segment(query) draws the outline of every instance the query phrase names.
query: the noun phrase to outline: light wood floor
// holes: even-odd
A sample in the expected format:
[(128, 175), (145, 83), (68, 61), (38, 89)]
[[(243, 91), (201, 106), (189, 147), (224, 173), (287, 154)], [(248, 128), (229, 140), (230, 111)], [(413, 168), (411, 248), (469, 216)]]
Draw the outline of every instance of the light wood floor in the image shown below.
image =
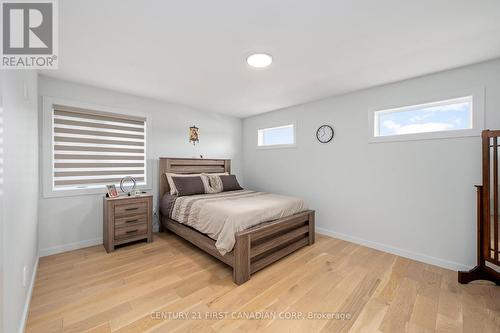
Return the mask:
[[(250, 281), (241, 286), (234, 285), (228, 267), (173, 235), (161, 234), (150, 244), (143, 243), (122, 248), (111, 254), (106, 254), (101, 245), (40, 259), (26, 332), (236, 332), (253, 332), (257, 331), (287, 332), (500, 332), (500, 288), (486, 283), (459, 285), (454, 272), (324, 236), (318, 235), (316, 244), (302, 249), (254, 275)], [(308, 312), (339, 313), (351, 315), (349, 320), (325, 319), (307, 319), (285, 320), (286, 315), (308, 316)], [(264, 320), (243, 320), (240, 316), (273, 316), (277, 318)], [(172, 318), (180, 311), (192, 319)], [(216, 320), (208, 316), (217, 312), (224, 319)]]

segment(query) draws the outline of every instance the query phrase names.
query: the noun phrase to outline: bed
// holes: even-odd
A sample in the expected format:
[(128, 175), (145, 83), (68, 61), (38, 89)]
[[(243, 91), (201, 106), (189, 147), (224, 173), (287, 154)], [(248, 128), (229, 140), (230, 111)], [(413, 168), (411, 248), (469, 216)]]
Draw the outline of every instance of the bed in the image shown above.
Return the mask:
[[(288, 209), (283, 208), (280, 212), (276, 211), (274, 216), (271, 209), (266, 209), (271, 215), (265, 216), (261, 214), (256, 215), (254, 223), (259, 223), (244, 230), (233, 233), (234, 241), (228, 238), (221, 243), (219, 239), (212, 238), (185, 223), (181, 223), (171, 218), (172, 214), (160, 213), (160, 225), (161, 231), (167, 230), (176, 234), (233, 268), (233, 281), (239, 285), (249, 280), (251, 275), (278, 260), (303, 247), (313, 244), (315, 240), (314, 211), (307, 209), (294, 214), (293, 209), (297, 210), (297, 203), (292, 203), (291, 199), (283, 204), (289, 204)], [(230, 172), (230, 160), (222, 159), (160, 158), (159, 165), (159, 193), (160, 201), (170, 190), (165, 173), (189, 174)], [(178, 207), (190, 205), (190, 201), (211, 201), (224, 206), (224, 201), (235, 200), (240, 203), (243, 197), (247, 197), (255, 203), (264, 202), (262, 195), (270, 195), (264, 199), (269, 202), (284, 200), (281, 196), (246, 190), (240, 191), (224, 192), (218, 196), (211, 194), (194, 198), (183, 198), (184, 202), (177, 203)], [(281, 215), (285, 216), (269, 221), (259, 222), (268, 218)], [(182, 214), (176, 212), (173, 216), (182, 221)], [(251, 225), (252, 216), (244, 216)], [(230, 231), (225, 235), (231, 235)]]

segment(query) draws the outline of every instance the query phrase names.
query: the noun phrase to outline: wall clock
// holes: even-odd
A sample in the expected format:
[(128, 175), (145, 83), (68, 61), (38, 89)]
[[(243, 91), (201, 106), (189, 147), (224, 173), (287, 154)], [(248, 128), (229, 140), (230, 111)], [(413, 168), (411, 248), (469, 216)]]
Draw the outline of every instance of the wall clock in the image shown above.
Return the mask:
[(327, 143), (331, 141), (332, 140), (334, 136), (334, 132), (333, 128), (329, 125), (323, 125), (319, 127), (316, 133), (316, 136), (319, 142), (323, 143)]

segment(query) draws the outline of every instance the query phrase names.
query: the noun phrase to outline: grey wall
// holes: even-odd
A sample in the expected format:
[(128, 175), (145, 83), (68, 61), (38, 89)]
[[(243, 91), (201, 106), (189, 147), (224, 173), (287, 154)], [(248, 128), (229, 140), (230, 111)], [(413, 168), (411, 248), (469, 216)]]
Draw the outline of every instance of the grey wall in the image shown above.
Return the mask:
[[(312, 208), (316, 210), (318, 231), (405, 256), (451, 268), (463, 268), (475, 264), (475, 194), (473, 185), (481, 182), (480, 160), (481, 156), (479, 137), (369, 144), (367, 139), (368, 127), (368, 109), (383, 105), (396, 105), (420, 97), (435, 96), (441, 93), (481, 86), (485, 86), (485, 107), (487, 128), (500, 128), (500, 60), (489, 62), (379, 87), (289, 108), (245, 119), (243, 123), (243, 140), (245, 184), (252, 188), (304, 197)], [(256, 130), (260, 127), (291, 123), (297, 123), (297, 147), (288, 149), (256, 150)], [(334, 125), (336, 136), (331, 144), (321, 144), (316, 141), (315, 130), (324, 123)]]
[[(37, 230), (38, 212), (38, 140), (37, 75), (35, 71), (15, 71), (9, 70), (1, 73), (2, 77), (2, 94), (4, 113), (4, 188), (5, 194), (2, 212), (3, 224), (3, 261), (5, 274), (3, 284), (3, 332), (18, 332), (23, 322), (23, 315), (28, 313), (24, 311), (29, 301), (28, 294), (38, 254)], [(25, 266), (27, 271), (27, 284), (23, 286), (23, 270)]]
[[(39, 81), (39, 96), (50, 96), (107, 107), (135, 110), (147, 113), (148, 121), (152, 124), (150, 142), (151, 154), (148, 158), (152, 164), (154, 201), (156, 207), (158, 188), (158, 157), (197, 157), (202, 153), (204, 157), (225, 158), (232, 158), (232, 169), (235, 174), (241, 174), (241, 119), (195, 110), (190, 108), (116, 92), (40, 76)], [(41, 255), (45, 255), (100, 243), (102, 242), (102, 195), (87, 195), (56, 198), (40, 198), (40, 233), (39, 238)], [(194, 146), (188, 142), (188, 128), (194, 124), (200, 128), (200, 143)]]

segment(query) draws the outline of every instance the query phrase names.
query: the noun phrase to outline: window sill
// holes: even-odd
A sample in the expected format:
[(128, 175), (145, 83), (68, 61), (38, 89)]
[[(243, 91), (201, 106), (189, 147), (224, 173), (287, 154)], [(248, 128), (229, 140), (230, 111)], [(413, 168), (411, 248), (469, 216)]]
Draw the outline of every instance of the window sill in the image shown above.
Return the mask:
[[(43, 199), (58, 198), (68, 197), (85, 196), (97, 196), (95, 195), (102, 196), (107, 193), (107, 189), (105, 188), (88, 188), (65, 190), (53, 191), (55, 190), (44, 191), (42, 197)], [(136, 190), (147, 191), (151, 191), (152, 187), (149, 185), (138, 185)], [(123, 194), (119, 188), (117, 188), (119, 193)]]
[(256, 149), (259, 150), (279, 149), (286, 149), (295, 148), (298, 146), (295, 144), (288, 144), (286, 145), (274, 145), (260, 146), (256, 146)]
[(368, 143), (378, 143), (393, 142), (416, 141), (428, 140), (443, 139), (461, 138), (470, 137), (481, 137), (481, 129), (467, 129), (465, 130), (446, 131), (436, 132), (421, 133), (411, 134), (405, 134), (389, 136), (384, 136), (378, 137), (370, 136), (368, 139)]

